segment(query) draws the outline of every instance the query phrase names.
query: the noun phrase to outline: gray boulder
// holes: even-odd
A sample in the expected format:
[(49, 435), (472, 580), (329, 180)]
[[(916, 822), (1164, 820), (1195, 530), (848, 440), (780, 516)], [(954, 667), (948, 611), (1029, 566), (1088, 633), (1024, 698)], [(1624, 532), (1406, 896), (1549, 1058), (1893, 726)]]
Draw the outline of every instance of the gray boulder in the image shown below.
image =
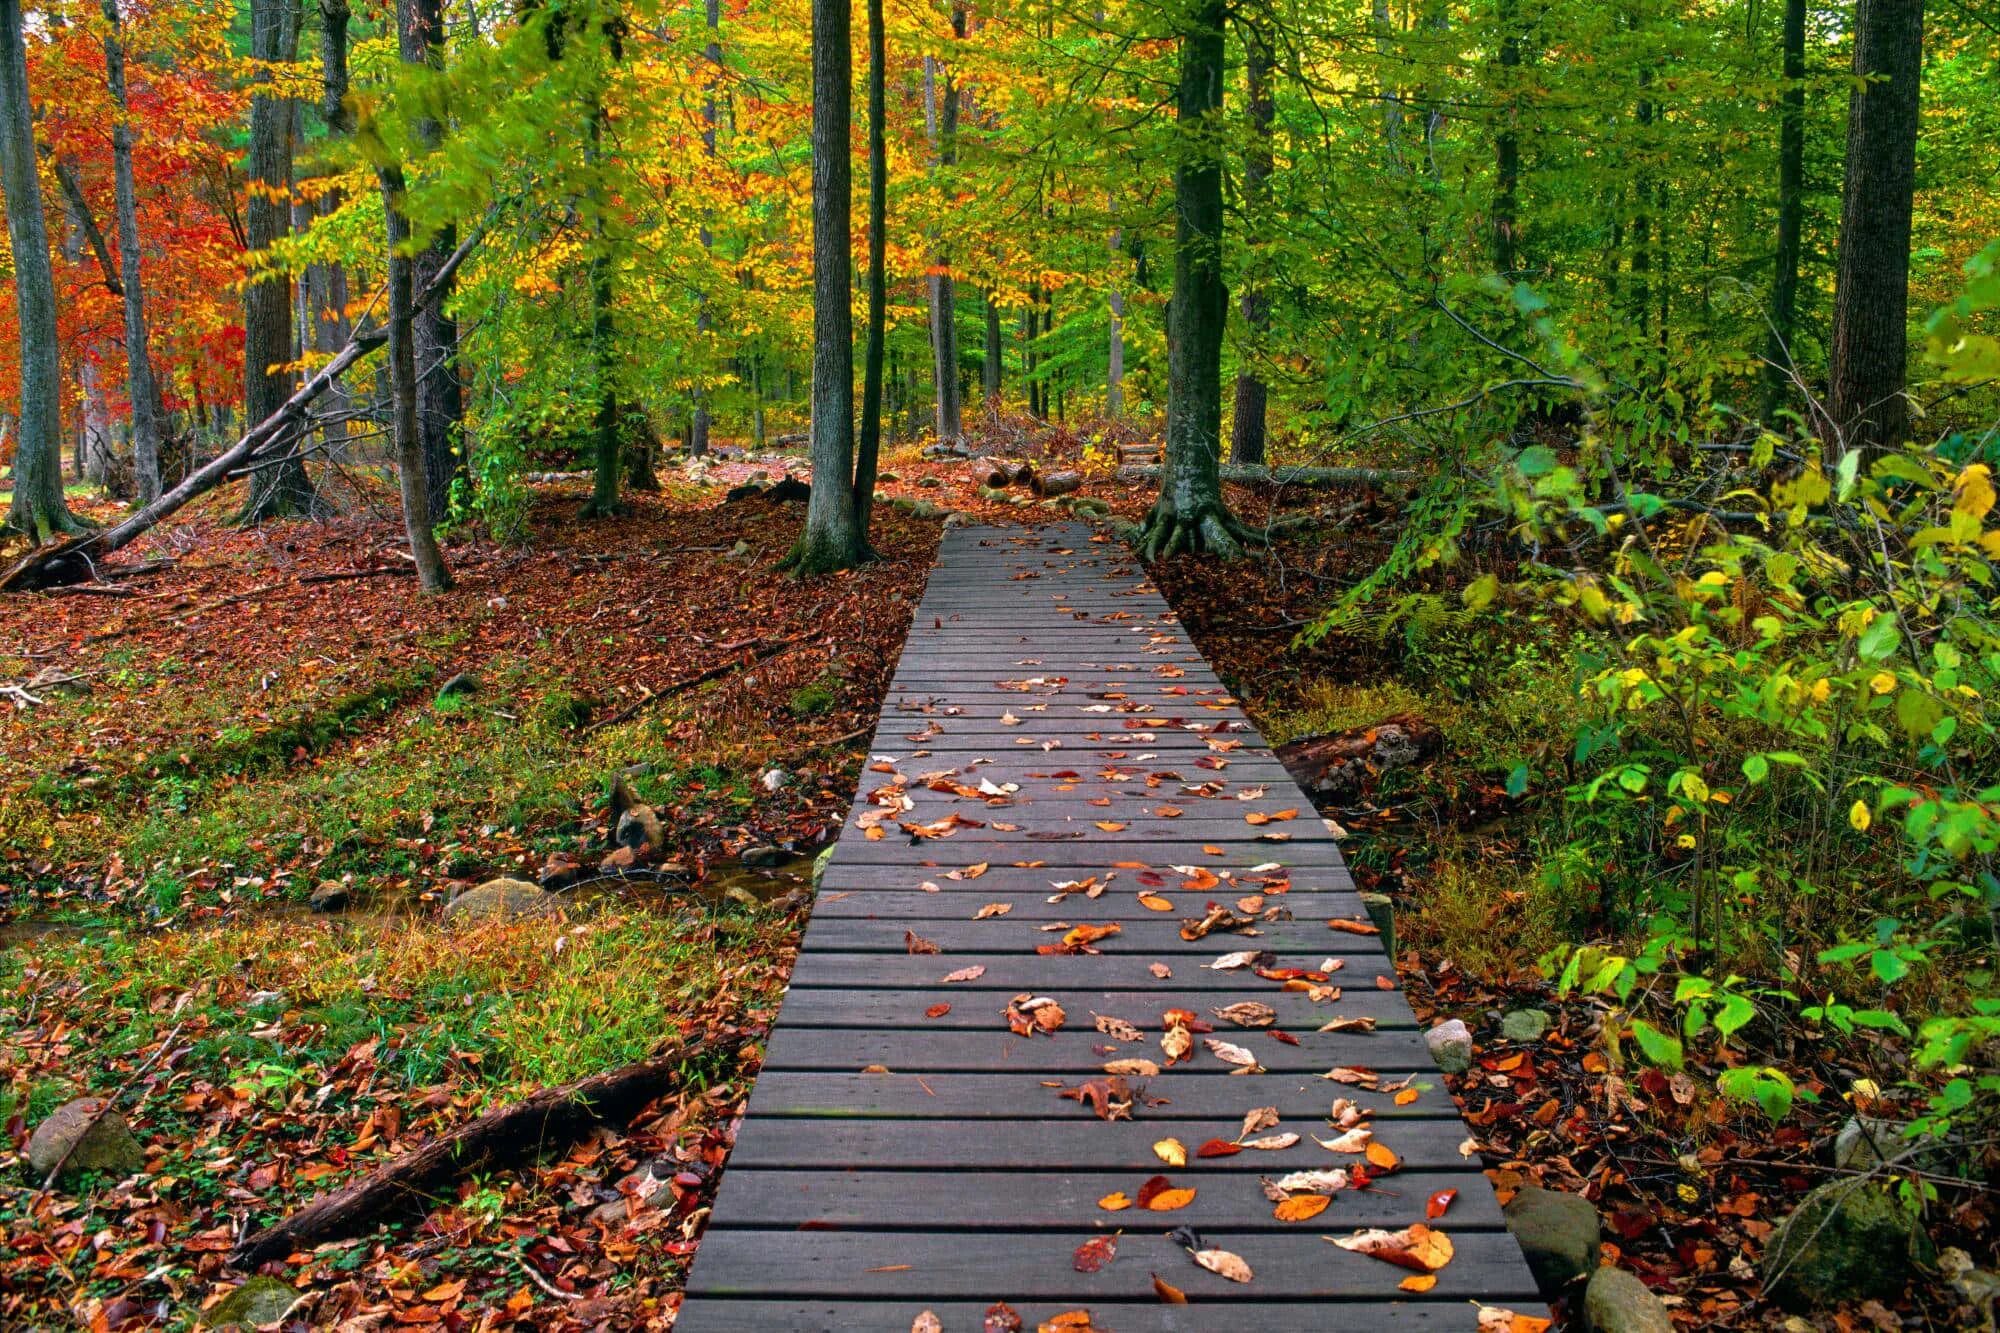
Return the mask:
[(1430, 1028), (1424, 1036), (1430, 1055), (1444, 1073), (1460, 1073), (1470, 1068), (1473, 1052), (1472, 1032), (1462, 1020), (1454, 1019)]
[(1522, 1250), (1535, 1277), (1545, 1292), (1554, 1294), (1598, 1267), (1600, 1253), (1600, 1228), (1595, 1206), (1579, 1196), (1530, 1185), (1519, 1190), (1504, 1208), (1507, 1225)]
[(637, 855), (654, 855), (663, 847), (664, 837), (662, 825), (655, 811), (649, 806), (641, 804), (627, 809), (619, 816), (615, 831), (615, 841), (620, 846), (631, 850)]
[(495, 878), (466, 891), (451, 900), (444, 909), (444, 919), (448, 924), (461, 927), (481, 923), (554, 915), (559, 909), (559, 899), (533, 883), (509, 878)]
[(347, 885), (335, 880), (326, 880), (317, 885), (310, 895), (308, 903), (309, 909), (315, 913), (327, 914), (341, 912), (350, 904), (350, 891)]
[(1588, 1333), (1674, 1333), (1674, 1324), (1666, 1305), (1632, 1273), (1613, 1267), (1599, 1267), (1592, 1274), (1585, 1288), (1583, 1307), (1583, 1324)]
[(1934, 1248), (1909, 1212), (1882, 1186), (1864, 1178), (1832, 1181), (1809, 1192), (1797, 1208), (1778, 1225), (1764, 1251), (1760, 1269), (1767, 1297), (1795, 1311), (1840, 1301), (1889, 1300), (1902, 1293), (1916, 1264), (1932, 1262)]
[(203, 1322), (215, 1329), (241, 1328), (252, 1329), (274, 1324), (285, 1318), (303, 1294), (283, 1281), (267, 1276), (253, 1276), (203, 1315)]
[(129, 1175), (145, 1168), (145, 1154), (124, 1117), (114, 1110), (105, 1112), (106, 1100), (95, 1096), (74, 1100), (55, 1110), (36, 1128), (29, 1141), (26, 1157), (36, 1185), (61, 1165), (60, 1180), (68, 1180), (82, 1173), (93, 1171), (119, 1176)]
[(780, 865), (791, 859), (792, 854), (776, 846), (770, 845), (757, 845), (745, 849), (740, 856), (741, 863), (747, 867), (766, 868)]
[(1508, 1040), (1518, 1043), (1530, 1043), (1541, 1040), (1552, 1024), (1548, 1012), (1537, 1009), (1521, 1009), (1506, 1014), (1502, 1023), (1502, 1033)]

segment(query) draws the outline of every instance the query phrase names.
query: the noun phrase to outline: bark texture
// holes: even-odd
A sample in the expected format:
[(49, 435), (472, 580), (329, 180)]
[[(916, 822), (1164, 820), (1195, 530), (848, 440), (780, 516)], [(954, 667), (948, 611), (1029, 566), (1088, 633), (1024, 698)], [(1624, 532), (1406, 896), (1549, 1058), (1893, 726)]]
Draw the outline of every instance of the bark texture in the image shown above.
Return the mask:
[(136, 495), (142, 505), (157, 499), (161, 488), (160, 448), (166, 432), (165, 417), (150, 361), (133, 160), (133, 141), (117, 0), (103, 0), (102, 11), (107, 27), (104, 43), (107, 83), (117, 114), (112, 129), (116, 223), (119, 241), (124, 343), (128, 369), (128, 397), (130, 402)]
[(389, 305), (388, 352), (392, 398), (393, 441), (397, 460), (404, 522), (422, 591), (439, 593), (451, 587), (451, 579), (435, 539), (420, 413), (412, 260), (405, 252), (411, 230), (403, 212), (404, 180), (400, 168), (384, 167), (378, 173), (385, 208)]
[(80, 529), (64, 499), (61, 457), (60, 376), (54, 279), (36, 162), (31, 101), (26, 69), (23, 18), (19, 0), (0, 0), (0, 182), (3, 186), (12, 252), (20, 345), (21, 395), (8, 527), (38, 542)]
[[(1242, 176), (1245, 214), (1254, 230), (1268, 207), (1269, 179), (1273, 166), (1272, 133), (1275, 111), (1271, 78), (1273, 59), (1268, 33), (1254, 21), (1242, 25), (1246, 57), (1246, 98), (1251, 138)], [(1256, 465), (1265, 461), (1268, 388), (1253, 369), (1268, 318), (1268, 300), (1261, 284), (1254, 275), (1245, 281), (1239, 302), (1244, 330), (1242, 361), (1245, 367), (1237, 376), (1233, 409), (1231, 460), (1237, 464)]]
[[(451, 292), (442, 290), (439, 300), (415, 314), (413, 330), (418, 386), (418, 418), (432, 521), (441, 521), (449, 510), (453, 481), (470, 472), (461, 446), (464, 408), (459, 368), (457, 323), (448, 308)], [(441, 73), (445, 59), (445, 32), (442, 0), (398, 0), (399, 53), (404, 63), (425, 64)], [(457, 243), (455, 225), (440, 226), (413, 260), (412, 280), (419, 288), (431, 282)], [(416, 124), (419, 139), (432, 150), (442, 143), (443, 125), (427, 117)]]
[[(927, 278), (935, 397), (935, 423), (938, 442), (953, 442), (962, 438), (962, 406), (958, 372), (958, 346), (955, 316), (955, 283), (949, 272), (949, 255), (941, 247), (933, 256), (933, 273)], [(948, 172), (956, 163), (959, 92), (953, 72), (928, 55), (923, 64), (926, 123), (936, 169)], [(963, 38), (967, 27), (964, 8), (955, 4), (951, 13), (954, 38)]]
[(1875, 451), (1904, 441), (1910, 418), (1906, 398), (1908, 271), (1923, 48), (1924, 0), (1857, 0), (1853, 70), (1859, 84), (1851, 94), (1831, 354), (1830, 394), (1824, 431), (1837, 432), (1849, 446)]
[(872, 507), (881, 440), (886, 289), (886, 143), (885, 70), (886, 46), (882, 0), (867, 0), (869, 67), (867, 83), (869, 184), (865, 346), (860, 434), (852, 495), (857, 525), (865, 534)]

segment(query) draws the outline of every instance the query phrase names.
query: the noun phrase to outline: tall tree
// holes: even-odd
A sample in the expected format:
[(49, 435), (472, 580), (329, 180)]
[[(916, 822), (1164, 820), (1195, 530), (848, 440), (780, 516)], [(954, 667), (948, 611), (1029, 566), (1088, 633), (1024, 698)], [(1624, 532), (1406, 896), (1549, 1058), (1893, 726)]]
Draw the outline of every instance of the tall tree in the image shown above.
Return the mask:
[[(292, 374), (284, 368), (294, 360), (290, 285), (282, 270), (257, 272), (253, 269), (289, 231), (293, 155), (293, 110), (290, 97), (273, 89), (272, 67), (294, 59), (299, 32), (296, 0), (251, 0), (251, 57), (259, 63), (251, 106), (244, 227), (253, 272), (244, 289), (244, 397), (246, 422), (260, 422), (277, 412), (295, 390)], [(239, 517), (246, 523), (319, 513), (323, 507), (298, 452), (304, 445), (303, 435), (294, 438), (294, 447), (252, 473), (249, 499)]]
[(982, 371), (982, 389), (985, 412), (990, 416), (997, 414), (1001, 405), (1002, 379), (1004, 347), (999, 308), (990, 290), (984, 301), (984, 351)]
[(19, 0), (0, 0), (0, 166), (12, 252), (20, 350), (20, 404), (8, 527), (38, 542), (81, 529), (64, 499), (61, 457), (60, 374), (55, 287), (38, 173), (22, 14)]
[(851, 0), (811, 0), (813, 243), (813, 353), (811, 443), (812, 487), (803, 530), (785, 563), (790, 570), (806, 576), (852, 567), (867, 559), (869, 552), (854, 501), (854, 412), (851, 289)]
[[(935, 397), (936, 436), (941, 443), (962, 438), (962, 411), (958, 373), (958, 347), (955, 314), (955, 284), (950, 272), (948, 255), (941, 251), (934, 255), (928, 288)], [(922, 63), (927, 134), (931, 142), (935, 167), (948, 173), (957, 163), (959, 92), (954, 69), (927, 55)], [(963, 5), (954, 3), (950, 14), (954, 40), (966, 35), (966, 14)]]
[(1495, 187), (1491, 223), (1492, 262), (1496, 273), (1504, 277), (1513, 274), (1517, 264), (1519, 171), (1520, 165), (1518, 133), (1519, 107), (1516, 80), (1522, 61), (1522, 43), (1518, 28), (1519, 0), (1499, 0), (1498, 13), (1500, 36), (1498, 55), (1502, 100), (1496, 114), (1501, 118), (1495, 140)]
[(1924, 0), (1857, 0), (1846, 161), (1830, 364), (1829, 424), (1852, 447), (1874, 450), (1898, 444), (1907, 436), (1909, 414), (1906, 400), (1908, 275), (1923, 53)]
[[(1116, 420), (1122, 415), (1125, 350), (1125, 298), (1120, 279), (1123, 274), (1115, 274), (1107, 297), (1108, 323), (1105, 412), (1107, 419)], [(1109, 247), (1115, 263), (1122, 254), (1122, 231), (1114, 229)]]
[[(705, 21), (710, 37), (704, 49), (704, 58), (709, 66), (702, 111), (703, 124), (702, 135), (704, 157), (711, 160), (716, 157), (718, 116), (717, 83), (721, 75), (722, 53), (719, 38), (720, 0), (705, 0)], [(706, 389), (697, 389), (686, 450), (690, 456), (699, 457), (708, 453), (711, 419)], [(710, 314), (706, 292), (698, 296), (696, 330), (698, 335), (706, 335), (710, 328)], [(714, 247), (711, 220), (705, 213), (698, 238), (705, 253)], [(697, 337), (704, 353), (708, 350), (706, 337)]]
[(1786, 0), (1783, 18), (1782, 55), (1784, 85), (1780, 134), (1777, 242), (1768, 313), (1769, 331), (1763, 371), (1763, 415), (1769, 419), (1783, 404), (1793, 365), (1791, 351), (1794, 334), (1804, 212), (1805, 70), (1806, 0)]
[(392, 429), (405, 525), (420, 586), (425, 593), (439, 593), (451, 587), (451, 578), (434, 535), (431, 502), (426, 492), (431, 481), (420, 420), (420, 390), (412, 259), (409, 254), (410, 227), (404, 212), (405, 182), (401, 166), (390, 164), (377, 170), (384, 204), (387, 245), (388, 339), (392, 410)]
[[(418, 390), (418, 416), (432, 521), (441, 521), (449, 510), (453, 479), (470, 472), (462, 441), (464, 408), (458, 356), (459, 335), (456, 320), (449, 310), (451, 291), (445, 290), (414, 315), (413, 328)], [(399, 55), (404, 62), (442, 72), (445, 64), (445, 26), (442, 0), (398, 0)], [(457, 244), (456, 227), (448, 223), (431, 234), (428, 244), (413, 257), (412, 280), (417, 288), (428, 287)], [(434, 151), (443, 142), (443, 124), (433, 116), (422, 116), (413, 126), (422, 145)]]
[(161, 486), (160, 448), (166, 431), (165, 415), (151, 365), (145, 305), (133, 159), (133, 140), (118, 0), (101, 0), (106, 29), (103, 40), (108, 88), (117, 114), (112, 129), (116, 223), (119, 240), (124, 339), (127, 364), (137, 498), (142, 505), (157, 499)]
[(1168, 311), (1169, 395), (1160, 495), (1142, 527), (1139, 548), (1147, 560), (1179, 553), (1237, 554), (1251, 535), (1228, 510), (1220, 491), (1221, 358), (1229, 300), (1222, 273), (1223, 204), (1222, 173), (1215, 122), (1223, 106), (1225, 0), (1193, 0), (1180, 37), (1181, 60), (1177, 93), (1178, 142), (1175, 175), (1176, 254), (1174, 288)]
[[(1275, 104), (1271, 82), (1273, 59), (1270, 37), (1262, 19), (1248, 19), (1241, 24), (1246, 54), (1246, 100), (1251, 134), (1243, 172), (1244, 213), (1254, 233), (1268, 207), (1269, 181), (1273, 164), (1272, 130), (1275, 118)], [(1241, 464), (1262, 464), (1266, 450), (1267, 386), (1253, 369), (1268, 318), (1268, 301), (1260, 276), (1253, 273), (1244, 283), (1239, 305), (1244, 327), (1244, 367), (1236, 378), (1232, 428), (1232, 461)]]
[(855, 471), (853, 500), (858, 527), (866, 533), (877, 475), (881, 432), (886, 294), (886, 134), (885, 77), (886, 47), (882, 0), (867, 0), (869, 67), (867, 81), (869, 190), (865, 344), (860, 435)]

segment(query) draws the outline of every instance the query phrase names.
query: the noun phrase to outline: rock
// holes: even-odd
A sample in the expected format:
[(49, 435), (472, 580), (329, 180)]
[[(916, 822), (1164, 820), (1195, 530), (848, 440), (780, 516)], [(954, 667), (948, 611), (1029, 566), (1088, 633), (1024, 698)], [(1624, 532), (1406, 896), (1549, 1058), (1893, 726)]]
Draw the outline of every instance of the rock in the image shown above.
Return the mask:
[(1431, 1028), (1424, 1036), (1431, 1056), (1441, 1070), (1447, 1073), (1460, 1073), (1469, 1068), (1472, 1057), (1472, 1033), (1462, 1020), (1454, 1019)]
[(436, 696), (440, 700), (453, 697), (475, 693), (480, 687), (477, 677), (469, 672), (460, 672), (447, 679), (438, 689)]
[(739, 560), (749, 558), (753, 551), (747, 540), (739, 539), (726, 554), (726, 558)]
[(1893, 1122), (1873, 1117), (1852, 1116), (1843, 1123), (1837, 1134), (1834, 1147), (1835, 1166), (1852, 1170), (1865, 1170), (1896, 1155), (1902, 1141), (1901, 1126)]
[(615, 831), (615, 841), (620, 847), (629, 849), (639, 857), (656, 853), (663, 847), (663, 829), (658, 816), (650, 806), (639, 804), (624, 810), (618, 819)]
[(1594, 1205), (1578, 1196), (1531, 1185), (1522, 1187), (1504, 1207), (1506, 1221), (1544, 1293), (1553, 1295), (1597, 1267), (1601, 1248), (1599, 1221)]
[(308, 906), (312, 912), (324, 914), (336, 913), (345, 910), (350, 902), (350, 891), (348, 886), (338, 881), (326, 880), (316, 886), (309, 897)]
[(202, 1315), (202, 1322), (215, 1329), (238, 1328), (252, 1329), (273, 1324), (283, 1319), (300, 1300), (302, 1293), (283, 1281), (268, 1276), (254, 1276), (236, 1288), (226, 1297)]
[(902, 479), (900, 474), (894, 471), (882, 471), (877, 473), (877, 481), (885, 483), (891, 483), (900, 482)]
[(963, 512), (955, 511), (946, 517), (943, 526), (946, 530), (970, 526), (973, 522), (972, 518)]
[(1940, 1253), (1937, 1263), (1938, 1272), (1952, 1285), (1983, 1321), (1979, 1326), (1988, 1329), (1995, 1327), (1996, 1307), (2000, 1307), (2000, 1275), (1978, 1269), (1968, 1252), (1955, 1247), (1948, 1247)]
[(789, 775), (784, 769), (775, 767), (764, 772), (760, 779), (761, 784), (768, 793), (776, 794), (789, 780)]
[(453, 898), (444, 909), (444, 918), (449, 925), (463, 926), (494, 921), (507, 921), (555, 914), (559, 909), (559, 900), (534, 883), (504, 877), (487, 881)]
[(1550, 1014), (1538, 1009), (1521, 1009), (1506, 1014), (1502, 1023), (1502, 1033), (1508, 1040), (1519, 1043), (1530, 1043), (1540, 1040), (1548, 1030), (1551, 1024)]
[(915, 485), (921, 488), (930, 489), (940, 488), (945, 484), (941, 478), (934, 476), (925, 476), (917, 480)]
[(1930, 1263), (1933, 1251), (1929, 1239), (1887, 1189), (1862, 1178), (1832, 1181), (1809, 1192), (1797, 1208), (1779, 1224), (1769, 1239), (1760, 1266), (1767, 1297), (1790, 1309), (1801, 1310), (1835, 1302), (1893, 1298), (1902, 1292), (1917, 1262)]
[(88, 1097), (74, 1100), (55, 1110), (36, 1128), (28, 1143), (27, 1160), (34, 1183), (38, 1185), (61, 1163), (61, 1181), (90, 1170), (122, 1177), (144, 1169), (145, 1155), (123, 1116), (114, 1110), (99, 1114), (107, 1104), (104, 1098)]
[(1632, 1273), (1613, 1267), (1599, 1267), (1592, 1274), (1584, 1291), (1583, 1324), (1588, 1333), (1674, 1333), (1674, 1324), (1665, 1304)]
[(791, 858), (791, 854), (774, 845), (760, 845), (746, 848), (738, 858), (745, 867), (772, 867), (782, 864)]

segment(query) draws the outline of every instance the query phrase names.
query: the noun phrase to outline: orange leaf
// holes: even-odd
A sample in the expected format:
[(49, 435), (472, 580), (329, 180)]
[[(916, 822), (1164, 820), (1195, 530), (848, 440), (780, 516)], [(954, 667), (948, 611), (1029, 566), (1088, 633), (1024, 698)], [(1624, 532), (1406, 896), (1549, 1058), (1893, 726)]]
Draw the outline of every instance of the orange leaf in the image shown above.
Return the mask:
[(1132, 1200), (1121, 1191), (1109, 1194), (1100, 1198), (1097, 1202), (1097, 1206), (1101, 1209), (1109, 1211), (1119, 1211), (1127, 1209), (1132, 1206)]
[(1435, 1220), (1443, 1217), (1455, 1199), (1457, 1193), (1457, 1189), (1444, 1189), (1432, 1193), (1427, 1200), (1425, 1212), (1427, 1220)]
[(1400, 1164), (1400, 1160), (1394, 1152), (1379, 1141), (1372, 1140), (1366, 1145), (1365, 1154), (1367, 1161), (1381, 1171), (1394, 1171)]
[(1184, 1207), (1195, 1199), (1197, 1191), (1193, 1188), (1173, 1188), (1160, 1191), (1149, 1200), (1146, 1206), (1150, 1211), (1159, 1212), (1174, 1211)]
[(929, 1006), (925, 1012), (927, 1018), (934, 1019), (942, 1017), (949, 1013), (952, 1007), (950, 1003), (942, 1002)]
[(1423, 1273), (1407, 1276), (1398, 1284), (1400, 1289), (1407, 1292), (1418, 1293), (1429, 1292), (1438, 1282), (1437, 1276), (1433, 1273)]
[(1284, 1222), (1299, 1222), (1311, 1220), (1327, 1209), (1331, 1202), (1331, 1196), (1316, 1194), (1300, 1194), (1289, 1197), (1278, 1204), (1274, 1211), (1275, 1219)]
[(1143, 892), (1137, 895), (1137, 901), (1144, 907), (1150, 910), (1160, 912), (1168, 912), (1173, 910), (1173, 902), (1159, 895), (1149, 892)]

